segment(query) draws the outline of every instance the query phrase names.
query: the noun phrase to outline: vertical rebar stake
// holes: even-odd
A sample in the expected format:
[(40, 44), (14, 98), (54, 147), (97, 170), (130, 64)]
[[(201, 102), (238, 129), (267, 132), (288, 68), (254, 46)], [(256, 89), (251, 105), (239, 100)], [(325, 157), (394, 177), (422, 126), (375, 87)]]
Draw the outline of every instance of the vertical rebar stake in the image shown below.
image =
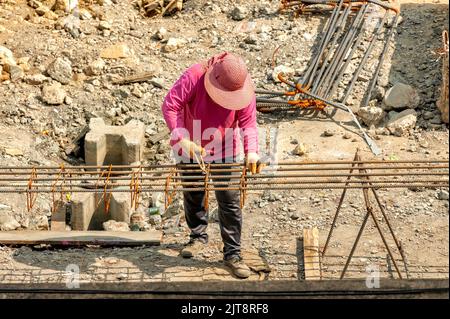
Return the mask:
[(209, 184), (208, 186), (210, 175), (210, 169), (211, 163), (208, 163), (205, 170), (204, 185), (204, 190), (205, 194), (204, 201), (204, 207), (207, 212), (209, 208)]

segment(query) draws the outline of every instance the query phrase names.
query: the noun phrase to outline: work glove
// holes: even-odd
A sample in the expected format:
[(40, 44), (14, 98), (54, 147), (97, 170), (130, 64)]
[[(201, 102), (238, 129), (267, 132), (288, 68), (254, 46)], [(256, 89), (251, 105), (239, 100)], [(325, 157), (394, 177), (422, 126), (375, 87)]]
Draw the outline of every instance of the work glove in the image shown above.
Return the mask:
[(182, 138), (179, 142), (179, 146), (181, 147), (183, 155), (187, 156), (192, 159), (195, 159), (195, 155), (200, 156), (206, 156), (206, 152), (204, 148), (197, 144), (185, 138)]
[(264, 164), (260, 162), (260, 158), (258, 154), (256, 153), (251, 152), (246, 155), (246, 160), (245, 160), (247, 168), (247, 170), (254, 174), (260, 173), (262, 169), (264, 166)]

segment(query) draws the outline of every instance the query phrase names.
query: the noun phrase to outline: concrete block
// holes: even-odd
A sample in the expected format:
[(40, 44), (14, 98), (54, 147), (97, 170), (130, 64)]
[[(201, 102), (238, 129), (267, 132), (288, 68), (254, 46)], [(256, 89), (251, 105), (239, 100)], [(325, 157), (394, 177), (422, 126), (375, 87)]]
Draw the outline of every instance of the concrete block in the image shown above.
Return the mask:
[(71, 213), (71, 224), (72, 230), (89, 230), (90, 222), (96, 210), (98, 210), (104, 206), (99, 203), (99, 206), (103, 206), (97, 208), (95, 204), (95, 193), (73, 193), (71, 200), (72, 215)]
[[(145, 135), (145, 125), (137, 120), (133, 120), (123, 126), (109, 126), (104, 123), (103, 119), (99, 118), (92, 118), (89, 125), (89, 130), (85, 137), (84, 145), (85, 149), (85, 161), (87, 165), (132, 165), (141, 161), (144, 147)], [(72, 210), (71, 225), (73, 230), (103, 230), (103, 223), (109, 220), (114, 220), (118, 222), (130, 223), (131, 208), (130, 195), (128, 191), (125, 193), (111, 193), (109, 209), (105, 213), (105, 204), (103, 198), (103, 193), (99, 193), (96, 198), (95, 193), (77, 193), (73, 195), (71, 205)]]
[(51, 231), (65, 231), (66, 223), (66, 209), (67, 207), (65, 202), (60, 200), (55, 201), (55, 210), (52, 214), (51, 219)]
[(129, 193), (112, 193), (110, 200), (109, 210), (105, 212), (105, 206), (103, 198), (103, 194), (98, 194), (96, 199), (95, 193), (75, 193), (72, 197), (71, 205), (72, 205), (71, 225), (73, 230), (103, 230), (103, 223), (112, 219), (116, 221), (130, 223), (131, 207), (130, 197)]
[(130, 223), (131, 209), (130, 193), (126, 192), (121, 193), (113, 193), (111, 197), (109, 210), (110, 212), (110, 218), (116, 221), (120, 221), (125, 222), (129, 224)]
[(122, 126), (106, 126), (102, 118), (91, 118), (89, 126), (89, 131), (86, 135), (84, 144), (85, 150), (85, 161), (87, 165), (131, 165), (132, 163), (141, 161), (144, 147), (145, 133), (145, 125), (137, 120), (133, 120)]

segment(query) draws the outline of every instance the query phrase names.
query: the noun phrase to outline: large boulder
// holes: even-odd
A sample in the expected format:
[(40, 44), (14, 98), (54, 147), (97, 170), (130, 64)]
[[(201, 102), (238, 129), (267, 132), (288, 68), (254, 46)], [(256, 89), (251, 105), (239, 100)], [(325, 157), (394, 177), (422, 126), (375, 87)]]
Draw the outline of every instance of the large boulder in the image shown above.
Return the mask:
[(133, 55), (133, 50), (129, 48), (126, 44), (122, 43), (120, 43), (108, 47), (102, 50), (100, 54), (100, 57), (106, 59), (112, 59), (127, 58)]
[(372, 106), (368, 106), (366, 107), (362, 107), (358, 110), (357, 114), (367, 126), (375, 125), (382, 121), (384, 118), (386, 114), (383, 109), (378, 107)]
[[(18, 66), (12, 52), (7, 48), (3, 46), (0, 46), (0, 81), (5, 80), (11, 79), (13, 81), (17, 80), (23, 77), (24, 74), (22, 69)], [(1, 72), (5, 72), (3, 77)]]
[(409, 85), (398, 82), (386, 92), (384, 99), (384, 108), (387, 110), (402, 110), (408, 108), (413, 109), (417, 107), (420, 103), (420, 98), (417, 92), (414, 88)]
[(417, 114), (415, 110), (411, 109), (408, 109), (398, 113), (396, 112), (389, 112), (389, 119), (386, 126), (390, 133), (396, 136), (402, 136), (407, 134), (410, 129), (414, 128), (417, 120)]
[(58, 11), (70, 12), (77, 7), (78, 3), (78, 1), (76, 0), (56, 0), (51, 10)]
[(88, 67), (85, 70), (85, 74), (89, 76), (93, 76), (100, 75), (103, 71), (106, 65), (103, 59), (100, 58), (90, 63)]
[(39, 85), (49, 81), (51, 79), (42, 74), (31, 74), (26, 76), (25, 76), (24, 80), (27, 84), (34, 85)]
[(20, 227), (20, 225), (13, 217), (8, 214), (8, 212), (2, 211), (0, 211), (0, 230), (3, 231), (8, 231), (15, 230)]
[(13, 55), (12, 51), (7, 48), (3, 46), (0, 46), (0, 65), (6, 66), (7, 65), (16, 65), (16, 62)]
[(31, 219), (29, 227), (32, 230), (49, 230), (49, 226), (48, 219), (45, 215), (38, 215), (36, 216), (35, 216)]
[(19, 66), (15, 65), (10, 65), (8, 69), (8, 74), (9, 72), (11, 81), (16, 81), (24, 77), (24, 73), (23, 69)]
[(108, 221), (103, 223), (103, 227), (105, 231), (128, 231), (130, 230), (128, 224), (124, 222), (119, 222), (114, 220), (110, 220)]
[(48, 75), (55, 80), (63, 84), (67, 84), (71, 81), (72, 77), (72, 69), (71, 62), (66, 59), (60, 58), (61, 57), (57, 58), (48, 66), (47, 71)]
[(240, 21), (244, 19), (248, 16), (249, 12), (248, 11), (245, 7), (241, 6), (235, 6), (231, 12), (231, 17), (233, 20)]
[(166, 44), (165, 44), (163, 48), (164, 52), (171, 52), (175, 51), (180, 48), (184, 46), (187, 42), (185, 39), (179, 38), (169, 38)]
[(52, 105), (58, 105), (64, 103), (64, 98), (65, 100), (66, 95), (65, 91), (62, 88), (60, 83), (56, 82), (57, 83), (44, 85), (43, 89), (42, 90), (42, 98), (45, 103)]

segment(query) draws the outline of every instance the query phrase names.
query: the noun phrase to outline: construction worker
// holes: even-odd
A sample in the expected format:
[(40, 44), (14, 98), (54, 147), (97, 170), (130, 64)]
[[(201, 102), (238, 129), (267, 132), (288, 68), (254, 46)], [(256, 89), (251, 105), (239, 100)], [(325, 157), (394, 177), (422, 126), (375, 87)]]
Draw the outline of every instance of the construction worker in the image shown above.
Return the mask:
[[(166, 96), (162, 106), (162, 111), (167, 125), (171, 132), (171, 144), (178, 161), (194, 163), (201, 161), (205, 163), (219, 162), (224, 163), (236, 162), (239, 154), (239, 144), (242, 139), (246, 165), (251, 172), (255, 173), (259, 170), (258, 139), (256, 119), (256, 98), (252, 81), (244, 61), (233, 53), (223, 52), (206, 61), (195, 64), (188, 68), (176, 82)], [(241, 243), (242, 213), (240, 207), (240, 192), (236, 190), (215, 191), (217, 201), (220, 230), (223, 242), (224, 263), (231, 269), (234, 275), (240, 278), (246, 278), (252, 273), (241, 257)], [(205, 192), (200, 190), (183, 192), (186, 222), (191, 231), (189, 242), (180, 253), (185, 258), (192, 257), (205, 247), (208, 240), (206, 230), (208, 223), (208, 213), (205, 207)]]

